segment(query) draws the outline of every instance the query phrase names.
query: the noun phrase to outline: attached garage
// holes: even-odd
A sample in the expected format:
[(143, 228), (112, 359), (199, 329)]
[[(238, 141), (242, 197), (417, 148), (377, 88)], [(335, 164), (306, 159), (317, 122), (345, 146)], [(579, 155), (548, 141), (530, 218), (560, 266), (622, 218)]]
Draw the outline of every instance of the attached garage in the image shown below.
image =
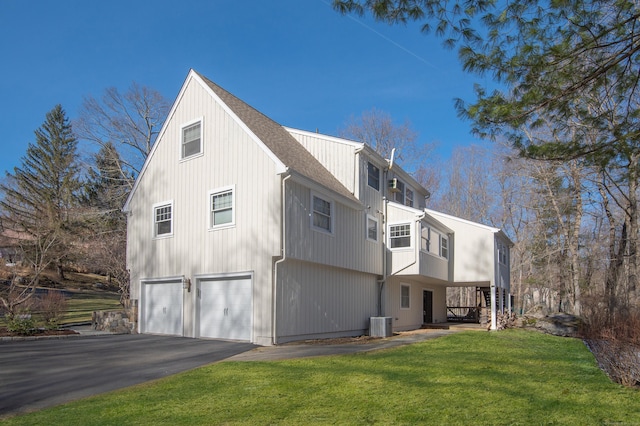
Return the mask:
[(251, 341), (252, 323), (252, 276), (237, 276), (235, 277), (213, 277), (201, 278), (197, 280), (196, 331), (196, 337)]
[(183, 288), (182, 279), (169, 279), (163, 280), (142, 281), (142, 299), (140, 316), (141, 322), (141, 329), (142, 333), (173, 335), (179, 336), (183, 335)]

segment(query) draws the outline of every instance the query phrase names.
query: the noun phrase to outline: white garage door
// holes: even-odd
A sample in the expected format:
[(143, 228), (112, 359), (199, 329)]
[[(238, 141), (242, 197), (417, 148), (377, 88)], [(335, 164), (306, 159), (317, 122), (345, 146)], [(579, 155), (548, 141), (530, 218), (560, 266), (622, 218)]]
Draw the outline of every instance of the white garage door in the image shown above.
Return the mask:
[(198, 284), (198, 336), (201, 337), (250, 341), (252, 325), (252, 286), (250, 277), (239, 277), (239, 278), (219, 280), (200, 280)]
[(154, 334), (183, 335), (183, 293), (181, 281), (169, 281), (167, 282), (161, 282), (143, 283), (143, 310), (142, 314), (143, 328), (143, 332)]

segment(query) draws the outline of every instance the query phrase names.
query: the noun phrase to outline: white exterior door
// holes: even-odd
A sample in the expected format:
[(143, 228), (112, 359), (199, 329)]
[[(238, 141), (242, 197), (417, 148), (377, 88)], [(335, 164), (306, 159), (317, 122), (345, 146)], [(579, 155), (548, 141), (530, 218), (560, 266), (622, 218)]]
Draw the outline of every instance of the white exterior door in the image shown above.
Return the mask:
[(142, 329), (144, 333), (174, 335), (182, 336), (183, 332), (183, 290), (181, 281), (169, 281), (165, 282), (148, 282), (142, 284), (143, 293), (142, 312)]
[(237, 277), (239, 278), (211, 279), (203, 279), (198, 282), (197, 306), (198, 318), (198, 337), (251, 341), (252, 317), (252, 282), (250, 277)]

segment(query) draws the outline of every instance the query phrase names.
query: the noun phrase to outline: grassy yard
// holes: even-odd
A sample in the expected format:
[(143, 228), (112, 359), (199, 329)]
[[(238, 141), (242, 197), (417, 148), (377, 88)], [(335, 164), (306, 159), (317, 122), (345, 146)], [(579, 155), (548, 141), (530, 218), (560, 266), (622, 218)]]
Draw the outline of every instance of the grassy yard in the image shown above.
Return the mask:
[(63, 425), (126, 424), (292, 424), (444, 424), (459, 425), (542, 424), (583, 425), (640, 423), (640, 391), (615, 385), (598, 368), (593, 357), (580, 340), (555, 337), (529, 331), (510, 330), (496, 333), (466, 332), (395, 349), (352, 355), (270, 362), (223, 362), (147, 384), (7, 420), (7, 425), (59, 424)]
[(72, 323), (91, 321), (93, 312), (103, 310), (121, 310), (122, 306), (119, 300), (119, 294), (111, 292), (95, 291), (94, 292), (86, 291), (79, 293), (74, 293), (68, 300), (67, 309), (61, 322), (62, 325)]

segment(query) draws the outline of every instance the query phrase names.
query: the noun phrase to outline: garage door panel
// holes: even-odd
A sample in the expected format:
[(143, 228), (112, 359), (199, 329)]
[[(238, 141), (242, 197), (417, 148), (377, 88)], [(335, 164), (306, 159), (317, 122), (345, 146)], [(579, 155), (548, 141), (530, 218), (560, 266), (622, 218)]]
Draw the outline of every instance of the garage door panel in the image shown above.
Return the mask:
[(200, 280), (198, 297), (199, 311), (199, 336), (203, 337), (240, 340), (251, 340), (252, 296), (251, 278), (236, 278), (238, 279), (214, 280)]
[(182, 302), (182, 284), (179, 280), (174, 282), (150, 283), (144, 283), (143, 302), (143, 329), (145, 333), (157, 334), (182, 335), (182, 319), (183, 315)]

